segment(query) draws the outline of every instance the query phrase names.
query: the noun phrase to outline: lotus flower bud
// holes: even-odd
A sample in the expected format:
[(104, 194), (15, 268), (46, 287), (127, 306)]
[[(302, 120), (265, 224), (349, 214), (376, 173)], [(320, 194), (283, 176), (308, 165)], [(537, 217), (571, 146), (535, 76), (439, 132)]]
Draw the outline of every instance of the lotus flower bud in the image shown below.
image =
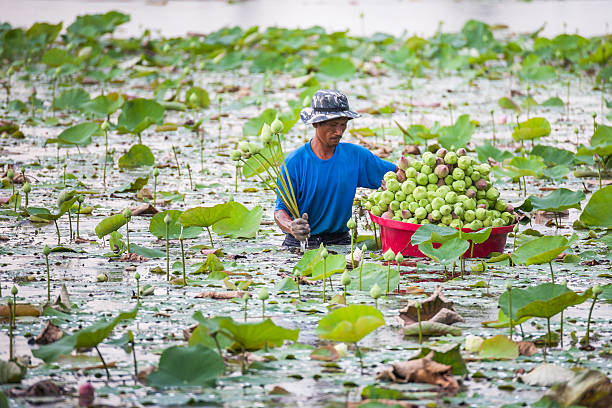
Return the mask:
[(47, 245), (46, 244), (42, 251), (43, 255), (48, 256), (51, 252), (51, 250), (49, 246)]
[(78, 201), (81, 205), (84, 201), (84, 196), (81, 194), (80, 193), (77, 197), (77, 203)]
[(383, 259), (388, 262), (393, 261), (395, 257), (395, 253), (390, 249), (388, 249), (383, 255)]
[(396, 173), (397, 179), (397, 181), (401, 183), (404, 182), (407, 178), (405, 173), (404, 170), (400, 169), (398, 169)]
[(183, 230), (182, 228), (179, 236), (179, 240), (182, 241), (184, 240)]
[(171, 217), (169, 213), (166, 213), (166, 214), (163, 220), (166, 225), (169, 225), (171, 222)]
[(10, 66), (7, 71), (7, 76), (9, 76), (13, 74), (14, 72), (14, 67), (12, 66)]
[(320, 246), (320, 257), (324, 259), (328, 257), (329, 254), (326, 248), (325, 248), (322, 243)]
[(347, 345), (344, 343), (339, 343), (334, 346), (334, 347), (340, 356), (341, 357), (343, 357), (347, 355), (348, 349)]
[(415, 305), (414, 305), (417, 310), (420, 310), (422, 306), (421, 303), (422, 302), (417, 302), (419, 301), (415, 302)]
[(137, 271), (134, 276), (135, 280), (140, 280), (140, 275)]
[(278, 115), (277, 116), (274, 120), (270, 126), (272, 133), (277, 134), (282, 132), (284, 128), (284, 127), (283, 123), (279, 120)]
[(258, 298), (263, 301), (267, 300), (269, 297), (269, 292), (267, 288), (266, 287), (262, 287), (258, 292)]
[(457, 150), (457, 153), (456, 151), (458, 157), (461, 157), (466, 155), (467, 153), (465, 148), (461, 148)]
[(482, 179), (480, 179), (474, 183), (474, 186), (479, 190), (485, 190), (487, 186), (487, 184), (486, 180)]
[(387, 210), (382, 214), (381, 218), (388, 219), (392, 219), (394, 216), (394, 212), (391, 210)]
[(122, 214), (129, 222), (130, 218), (131, 220), (132, 212), (130, 208), (126, 208), (122, 213)]
[(231, 160), (235, 161), (239, 161), (242, 157), (242, 155), (241, 151), (237, 150), (233, 150), (230, 152), (230, 156)]
[(97, 280), (97, 282), (107, 282), (109, 279), (108, 275), (105, 273), (100, 273), (102, 274), (98, 274), (96, 278)]
[(249, 143), (248, 146), (248, 153), (252, 155), (255, 155), (260, 153), (261, 149), (261, 147), (253, 143)]
[(244, 153), (250, 152), (249, 151), (249, 143), (245, 141), (243, 141), (238, 144), (238, 149)]
[(110, 122), (109, 124), (108, 120), (104, 120), (101, 125), (101, 129), (104, 131), (108, 131), (110, 128)]
[(364, 244), (363, 246), (362, 244), (361, 250), (363, 255), (366, 251), (368, 249), (366, 248), (368, 247)]
[(435, 165), (443, 165), (444, 163), (444, 159), (440, 157), (438, 157), (437, 156)]
[(512, 285), (510, 281), (507, 281), (506, 284), (506, 290), (510, 291), (512, 289)]
[(514, 207), (510, 204), (506, 204), (506, 206), (505, 211), (511, 213), (515, 212), (514, 211)]
[(592, 113), (592, 117), (594, 120), (597, 116), (597, 113), (595, 112)]
[(189, 97), (189, 101), (188, 99), (189, 104), (193, 106), (197, 106), (199, 101), (198, 98), (197, 94), (194, 91)]
[(603, 292), (603, 288), (598, 284), (597, 284), (593, 286), (592, 292), (594, 296), (598, 296), (599, 295)]
[(244, 302), (248, 302), (249, 298), (250, 300), (250, 295), (248, 292), (246, 293), (242, 296), (242, 299)]
[(441, 165), (436, 166), (434, 170), (434, 174), (440, 179), (444, 179), (449, 173), (449, 169), (447, 165), (439, 164)]
[(399, 264), (401, 264), (402, 261), (403, 263), (404, 258), (401, 252), (398, 252), (395, 257), (395, 261)]
[(262, 143), (265, 145), (270, 144), (273, 138), (272, 132), (270, 127), (271, 126), (266, 123), (265, 122), (261, 130), (261, 135), (260, 135)]
[(377, 299), (382, 295), (382, 291), (378, 284), (374, 284), (371, 288), (370, 291), (370, 295), (373, 299)]
[(347, 227), (351, 230), (355, 229), (357, 226), (355, 220), (352, 218), (350, 218), (347, 222)]
[(439, 158), (444, 158), (444, 157), (448, 151), (444, 148), (439, 148), (436, 152), (436, 156)]
[(408, 210), (401, 210), (402, 216), (403, 219), (407, 219), (412, 217), (412, 215), (410, 211)]
[(29, 182), (25, 182), (22, 188), (22, 190), (25, 194), (29, 194), (31, 191), (31, 186)]
[(159, 176), (159, 169), (155, 168), (153, 171), (153, 176), (155, 177)]
[(79, 406), (83, 407), (87, 407), (92, 405), (95, 399), (95, 389), (92, 384), (88, 382), (79, 386), (78, 392), (79, 398)]
[(7, 175), (8, 179), (12, 181), (14, 178), (14, 172), (13, 170), (9, 168), (7, 172)]
[(16, 286), (14, 284), (11, 289), (11, 294), (14, 296), (16, 296), (18, 292), (18, 290)]
[(402, 156), (398, 161), (398, 165), (397, 163), (398, 168), (405, 171), (410, 165), (410, 161), (404, 156)]
[(477, 336), (473, 335), (467, 335), (465, 341), (465, 348), (467, 352), (473, 353), (478, 352), (483, 342), (484, 341), (482, 337)]
[(347, 286), (351, 283), (351, 277), (347, 270), (345, 270), (341, 277), (341, 284), (346, 287)]

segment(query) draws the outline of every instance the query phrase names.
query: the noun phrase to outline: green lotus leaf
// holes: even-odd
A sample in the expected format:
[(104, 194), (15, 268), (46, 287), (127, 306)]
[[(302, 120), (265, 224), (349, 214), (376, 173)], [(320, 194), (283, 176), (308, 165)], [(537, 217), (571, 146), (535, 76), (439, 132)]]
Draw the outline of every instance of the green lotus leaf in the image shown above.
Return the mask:
[(184, 213), (179, 210), (167, 210), (153, 215), (149, 224), (149, 232), (159, 239), (165, 239), (166, 235), (166, 225), (164, 221), (166, 214), (170, 214), (170, 220), (168, 232), (168, 239), (178, 239), (181, 234), (181, 230), (185, 239), (194, 238), (198, 236), (203, 230), (203, 228), (198, 226), (190, 227), (183, 227), (179, 222), (179, 216)]
[(384, 318), (381, 312), (374, 307), (367, 305), (350, 305), (350, 306), (338, 308), (321, 319), (317, 327), (316, 332), (320, 338), (340, 342), (356, 343), (377, 328), (385, 324)]
[(589, 226), (593, 226), (605, 228), (609, 228), (612, 227), (612, 212), (610, 206), (612, 202), (612, 184), (597, 191), (592, 195), (580, 216), (580, 221)]
[(526, 140), (531, 140), (547, 136), (551, 133), (551, 129), (550, 124), (547, 119), (540, 117), (535, 117), (520, 123), (515, 127), (512, 135), (513, 139), (517, 141)]
[(149, 147), (145, 145), (141, 144), (136, 144), (131, 147), (128, 152), (121, 156), (118, 163), (120, 168), (136, 168), (146, 166), (151, 166), (155, 164), (155, 158)]
[(212, 207), (197, 207), (189, 209), (182, 213), (179, 217), (179, 223), (185, 227), (209, 227), (221, 220), (230, 217), (228, 202), (227, 203), (219, 204)]
[(164, 350), (160, 358), (158, 369), (147, 376), (147, 384), (158, 388), (175, 387), (211, 387), (215, 385), (216, 378), (224, 372), (225, 368), (222, 357), (212, 349), (198, 344), (193, 346), (173, 346)]

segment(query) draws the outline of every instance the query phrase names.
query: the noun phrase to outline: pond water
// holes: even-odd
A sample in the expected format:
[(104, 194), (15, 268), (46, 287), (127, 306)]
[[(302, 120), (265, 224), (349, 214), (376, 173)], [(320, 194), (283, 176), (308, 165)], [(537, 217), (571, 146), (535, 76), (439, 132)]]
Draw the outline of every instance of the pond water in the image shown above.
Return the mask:
[(444, 31), (457, 31), (471, 18), (493, 25), (502, 24), (509, 26), (515, 32), (531, 32), (543, 27), (542, 35), (551, 36), (566, 32), (589, 36), (609, 33), (612, 13), (612, 0), (538, 0), (534, 1), (474, 0), (379, 0), (375, 1), (359, 0), (310, 0), (296, 1), (274, 0), (226, 1), (205, 0), (201, 1), (179, 1), (151, 0), (147, 1), (55, 0), (26, 0), (20, 1), (0, 0), (1, 20), (19, 26), (28, 26), (37, 21), (70, 23), (78, 15), (89, 13), (102, 13), (112, 10), (118, 10), (131, 15), (131, 21), (117, 30), (117, 36), (140, 36), (145, 28), (164, 36), (182, 36), (190, 32), (207, 33), (223, 27), (236, 25), (245, 28), (256, 25), (262, 27), (276, 26), (292, 28), (303, 28), (319, 25), (329, 30), (349, 30), (354, 35), (370, 35), (380, 31), (398, 36), (405, 32), (428, 37), (434, 34), (442, 22)]

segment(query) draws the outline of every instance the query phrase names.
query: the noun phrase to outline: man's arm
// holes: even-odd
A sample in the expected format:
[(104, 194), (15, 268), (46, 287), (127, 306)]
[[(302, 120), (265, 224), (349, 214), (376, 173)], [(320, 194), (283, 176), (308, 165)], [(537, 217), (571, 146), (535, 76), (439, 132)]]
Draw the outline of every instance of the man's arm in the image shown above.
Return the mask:
[(285, 210), (276, 210), (274, 214), (274, 218), (276, 223), (283, 232), (293, 235), (296, 239), (300, 241), (304, 241), (310, 234), (310, 228), (308, 222), (308, 214), (304, 213), (302, 217), (297, 219), (293, 220)]

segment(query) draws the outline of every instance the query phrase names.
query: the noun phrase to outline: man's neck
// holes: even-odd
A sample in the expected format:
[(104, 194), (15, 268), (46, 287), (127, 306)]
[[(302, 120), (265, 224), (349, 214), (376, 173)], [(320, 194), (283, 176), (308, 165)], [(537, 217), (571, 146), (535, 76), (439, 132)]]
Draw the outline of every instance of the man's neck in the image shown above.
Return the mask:
[(331, 158), (335, 152), (336, 146), (331, 146), (321, 143), (316, 137), (311, 140), (310, 145), (313, 152), (316, 156), (323, 160), (327, 160)]

